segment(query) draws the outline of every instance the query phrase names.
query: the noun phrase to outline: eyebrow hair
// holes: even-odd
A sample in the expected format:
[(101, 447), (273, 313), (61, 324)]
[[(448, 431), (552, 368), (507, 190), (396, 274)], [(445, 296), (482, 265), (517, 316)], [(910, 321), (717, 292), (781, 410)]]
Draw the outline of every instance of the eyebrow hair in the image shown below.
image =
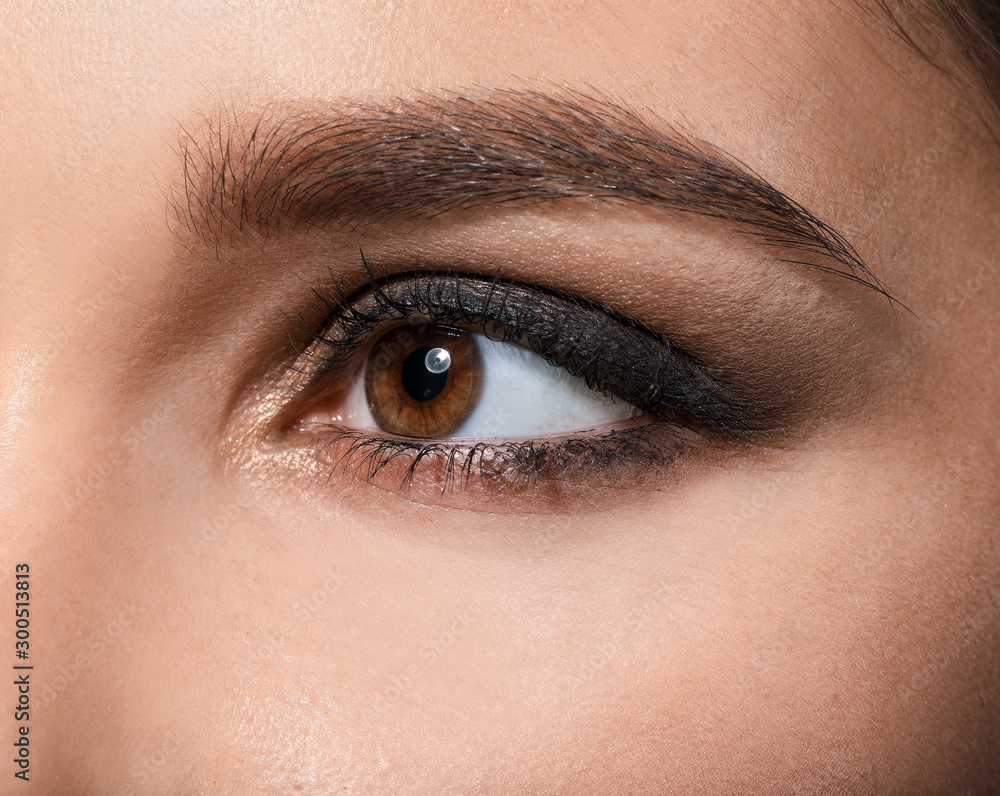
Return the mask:
[(567, 90), (554, 94), (535, 90), (495, 89), (476, 95), (453, 92), (381, 105), (349, 103), (283, 116), (267, 110), (247, 129), (232, 120), (211, 122), (208, 139), (198, 139), (182, 128), (183, 189), (171, 200), (179, 223), (204, 240), (251, 226), (268, 234), (289, 222), (298, 228), (339, 226), (354, 229), (396, 221), (429, 219), (451, 211), (496, 205), (525, 205), (565, 198), (579, 198), (693, 214), (737, 225), (762, 244), (785, 250), (782, 260), (842, 276), (895, 300), (843, 235), (745, 165), (718, 148), (608, 98)]

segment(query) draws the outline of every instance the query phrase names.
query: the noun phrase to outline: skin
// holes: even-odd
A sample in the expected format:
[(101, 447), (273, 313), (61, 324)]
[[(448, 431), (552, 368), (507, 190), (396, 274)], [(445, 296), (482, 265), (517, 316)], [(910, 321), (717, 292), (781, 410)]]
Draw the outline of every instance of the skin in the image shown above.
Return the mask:
[[(0, 578), (12, 603), (17, 562), (31, 563), (31, 784), (13, 784), (9, 761), (2, 790), (43, 794), (356, 793), (985, 793), (1000, 780), (1000, 549), (1000, 324), (1000, 199), (995, 189), (1000, 156), (977, 99), (852, 8), (817, 2), (542, 3), (357, 2), (257, 4), (91, 3), (68, 12), (4, 3), (0, 142)], [(306, 310), (327, 269), (359, 283), (358, 245), (377, 263), (459, 257), (464, 268), (559, 288), (613, 308), (780, 391), (783, 378), (804, 396), (786, 434), (732, 450), (691, 452), (667, 470), (565, 495), (448, 494), (331, 476), (307, 441), (277, 449), (265, 443), (274, 400), (266, 375), (289, 354), (290, 325), (280, 311)], [(795, 267), (722, 224), (578, 201), (527, 208), (486, 208), (407, 227), (225, 239), (220, 248), (179, 239), (166, 201), (180, 184), (179, 126), (200, 137), (220, 110), (252, 119), (265, 105), (380, 100), (480, 86), (519, 87), (524, 81), (607, 93), (723, 148), (841, 231), (909, 312), (862, 286)], [(19, 724), (4, 710), (0, 738), (13, 741)], [(15, 640), (11, 617), (1, 623), (6, 657)]]

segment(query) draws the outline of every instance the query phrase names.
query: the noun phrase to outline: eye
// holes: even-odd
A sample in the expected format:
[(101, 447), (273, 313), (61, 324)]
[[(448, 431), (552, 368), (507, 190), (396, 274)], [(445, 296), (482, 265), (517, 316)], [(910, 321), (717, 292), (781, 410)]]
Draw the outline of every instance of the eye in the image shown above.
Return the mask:
[(379, 336), (367, 355), (361, 374), (330, 414), (348, 426), (408, 437), (427, 439), (446, 437), (483, 440), (544, 437), (610, 426), (637, 419), (642, 414), (630, 405), (589, 388), (585, 380), (549, 363), (528, 348), (464, 329), (437, 324), (406, 324), (392, 329)]
[(509, 280), (453, 272), (417, 271), (376, 279), (363, 259), (370, 283), (351, 294), (319, 295), (328, 312), (319, 330), (306, 327), (314, 340), (292, 368), (305, 375), (308, 408), (287, 426), (295, 434), (316, 440), (318, 459), (369, 480), (394, 471), (405, 485), (418, 473), (445, 491), (457, 475), (503, 492), (544, 483), (585, 483), (672, 462), (692, 445), (737, 442), (768, 426), (771, 416), (739, 397), (739, 392), (673, 344), (630, 320), (578, 297)]

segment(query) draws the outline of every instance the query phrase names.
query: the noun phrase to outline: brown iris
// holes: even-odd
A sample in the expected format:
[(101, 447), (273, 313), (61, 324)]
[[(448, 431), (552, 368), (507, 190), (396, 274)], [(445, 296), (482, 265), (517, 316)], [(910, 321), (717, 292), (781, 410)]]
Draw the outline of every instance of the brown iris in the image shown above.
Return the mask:
[(378, 339), (368, 356), (366, 368), (366, 396), (372, 415), (382, 430), (402, 436), (430, 438), (451, 435), (468, 416), (476, 404), (480, 387), (481, 367), (478, 349), (469, 331), (437, 325), (408, 325), (394, 328)]

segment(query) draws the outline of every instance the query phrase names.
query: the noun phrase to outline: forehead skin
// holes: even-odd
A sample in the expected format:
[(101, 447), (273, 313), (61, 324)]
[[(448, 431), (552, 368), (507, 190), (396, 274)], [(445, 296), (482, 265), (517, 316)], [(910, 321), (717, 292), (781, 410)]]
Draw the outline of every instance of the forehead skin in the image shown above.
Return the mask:
[[(65, 12), (5, 3), (2, 18), (0, 152), (0, 563), (11, 602), (15, 563), (31, 562), (36, 709), (31, 718), (33, 793), (398, 793), (977, 792), (1000, 777), (997, 680), (1000, 384), (998, 149), (953, 81), (874, 29), (855, 7), (821, 2), (351, 2), (89, 3)], [(244, 444), (229, 420), (239, 382), (276, 356), (257, 331), (316, 282), (316, 270), (255, 271), (176, 245), (168, 202), (182, 180), (178, 141), (279, 108), (526, 85), (560, 87), (613, 97), (722, 148), (839, 230), (908, 309), (858, 298), (860, 322), (836, 342), (860, 363), (884, 362), (858, 401), (856, 422), (831, 421), (805, 445), (728, 468), (705, 468), (672, 490), (606, 511), (542, 518), (501, 512), (485, 517), (342, 490), (310, 490), (263, 466), (239, 489), (225, 452)], [(566, 249), (538, 248), (506, 233), (524, 276), (575, 291), (590, 278), (559, 263)], [(606, 294), (660, 312), (656, 273), (632, 283), (626, 269)], [(616, 218), (597, 214), (581, 234), (582, 246)], [(710, 306), (690, 323), (727, 328)], [(689, 257), (691, 273), (715, 267), (708, 253)], [(802, 314), (834, 316), (841, 298)], [(6, 713), (1, 737), (14, 739), (18, 724)], [(782, 328), (763, 308), (757, 324)], [(469, 228), (470, 250), (488, 234)], [(445, 247), (431, 232), (420, 245)]]

